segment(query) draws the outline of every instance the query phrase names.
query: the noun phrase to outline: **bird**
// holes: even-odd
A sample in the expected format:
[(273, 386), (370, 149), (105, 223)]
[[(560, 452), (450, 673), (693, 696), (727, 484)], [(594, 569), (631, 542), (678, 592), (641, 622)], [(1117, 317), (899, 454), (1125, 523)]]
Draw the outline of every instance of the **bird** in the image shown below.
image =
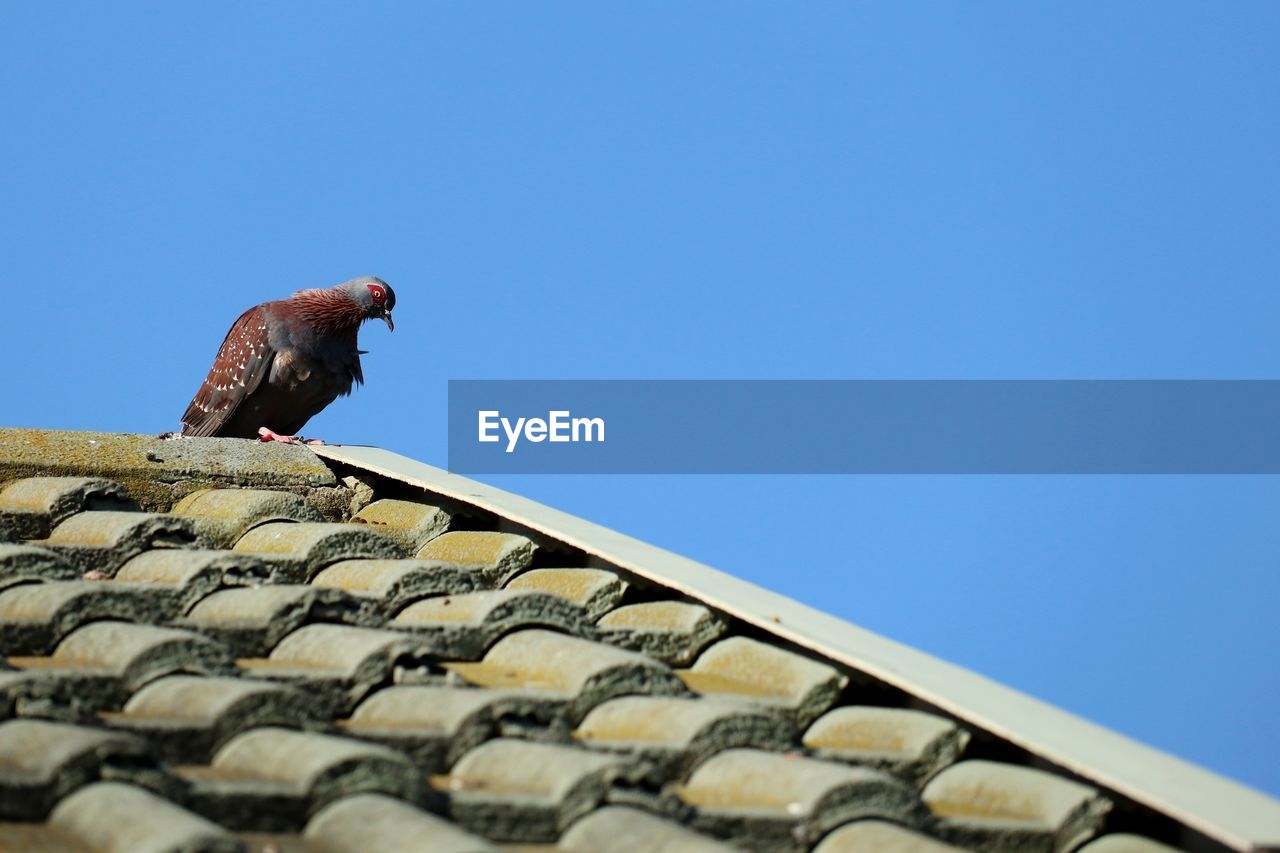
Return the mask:
[(299, 290), (287, 298), (265, 302), (245, 311), (231, 326), (204, 381), (183, 414), (181, 436), (208, 436), (246, 438), (292, 443), (302, 439), (296, 435), (308, 421), (338, 397), (350, 394), (354, 384), (364, 383), (356, 334), (365, 320), (379, 318), (394, 332), (392, 313), (396, 300), (394, 290), (378, 276), (362, 276), (331, 287)]

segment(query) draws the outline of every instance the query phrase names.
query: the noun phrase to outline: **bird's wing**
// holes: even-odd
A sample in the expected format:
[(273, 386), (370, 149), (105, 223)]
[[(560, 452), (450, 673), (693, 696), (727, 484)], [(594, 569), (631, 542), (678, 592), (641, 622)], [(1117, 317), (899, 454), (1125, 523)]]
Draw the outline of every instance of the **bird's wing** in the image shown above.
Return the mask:
[(263, 305), (245, 311), (232, 326), (220, 347), (212, 368), (182, 417), (184, 436), (209, 436), (217, 434), (244, 400), (254, 392), (268, 372), (276, 354), (269, 342), (267, 313)]

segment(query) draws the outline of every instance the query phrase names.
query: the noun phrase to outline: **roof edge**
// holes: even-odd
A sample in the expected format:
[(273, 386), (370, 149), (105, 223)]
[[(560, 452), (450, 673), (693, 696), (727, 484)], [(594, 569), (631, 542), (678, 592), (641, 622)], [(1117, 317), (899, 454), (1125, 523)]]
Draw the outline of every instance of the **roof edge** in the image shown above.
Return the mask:
[(380, 448), (364, 446), (323, 446), (313, 448), (320, 457), (368, 470), (477, 507), (539, 531), (641, 576), (686, 594), (782, 638), (886, 682), (1052, 762), (1168, 816), (1228, 846), (1249, 851), (1280, 849), (1280, 800), (1124, 736), (982, 676), (695, 561), (517, 495)]

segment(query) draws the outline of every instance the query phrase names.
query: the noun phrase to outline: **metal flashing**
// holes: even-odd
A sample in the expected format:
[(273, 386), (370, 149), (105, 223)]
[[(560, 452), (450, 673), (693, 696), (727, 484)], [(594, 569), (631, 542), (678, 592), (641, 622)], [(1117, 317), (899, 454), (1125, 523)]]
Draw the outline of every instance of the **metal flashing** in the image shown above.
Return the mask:
[(358, 446), (314, 447), (320, 457), (415, 486), (435, 495), (491, 512), (513, 524), (577, 548), (608, 566), (614, 566), (696, 600), (788, 642), (902, 690), (927, 703), (1066, 770), (1165, 815), (1233, 849), (1259, 852), (1280, 850), (1280, 801), (1083, 719), (996, 682), (705, 565), (511, 493), (378, 448)]

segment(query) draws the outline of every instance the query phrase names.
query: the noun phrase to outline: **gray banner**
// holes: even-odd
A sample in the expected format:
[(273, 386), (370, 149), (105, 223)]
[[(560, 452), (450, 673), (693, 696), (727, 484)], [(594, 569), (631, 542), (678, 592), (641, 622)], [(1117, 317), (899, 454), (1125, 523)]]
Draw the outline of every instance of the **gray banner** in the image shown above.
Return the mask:
[(871, 474), (1280, 474), (1280, 381), (1100, 381), (626, 380), (492, 381), (454, 380), (449, 383), (449, 468), (460, 473)]

